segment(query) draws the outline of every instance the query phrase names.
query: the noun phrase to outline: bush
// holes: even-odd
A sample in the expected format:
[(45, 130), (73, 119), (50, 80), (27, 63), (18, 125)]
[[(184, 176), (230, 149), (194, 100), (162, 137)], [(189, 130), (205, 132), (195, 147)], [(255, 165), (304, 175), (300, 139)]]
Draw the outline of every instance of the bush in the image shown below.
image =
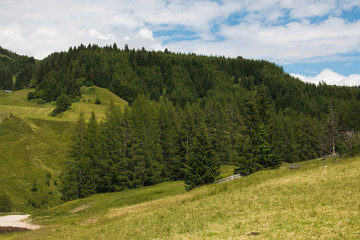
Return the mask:
[(42, 105), (46, 103), (45, 100), (41, 99), (37, 99), (36, 102), (37, 105)]
[(35, 92), (29, 92), (27, 96), (27, 99), (30, 100), (35, 98)]
[(10, 199), (6, 194), (2, 193), (0, 193), (0, 212), (10, 212), (12, 209), (12, 203)]
[(41, 89), (40, 90), (36, 92), (34, 98), (36, 98), (46, 100), (46, 94), (45, 90)]
[(71, 105), (71, 99), (67, 95), (63, 94), (59, 96), (56, 101), (56, 107), (53, 112), (52, 115), (53, 116), (55, 116), (62, 112), (63, 112), (69, 109)]
[(101, 100), (97, 97), (96, 96), (95, 103), (96, 104), (101, 104)]

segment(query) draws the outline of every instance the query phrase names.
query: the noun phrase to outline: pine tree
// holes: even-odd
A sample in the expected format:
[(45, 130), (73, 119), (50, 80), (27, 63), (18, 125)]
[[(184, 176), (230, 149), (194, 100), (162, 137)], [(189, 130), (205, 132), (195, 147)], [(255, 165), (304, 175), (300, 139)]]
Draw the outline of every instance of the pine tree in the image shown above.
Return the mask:
[(186, 162), (185, 179), (185, 189), (188, 191), (205, 184), (212, 183), (219, 177), (220, 173), (220, 165), (215, 155), (208, 136), (206, 128), (203, 123), (199, 128), (194, 138), (193, 143), (188, 161)]

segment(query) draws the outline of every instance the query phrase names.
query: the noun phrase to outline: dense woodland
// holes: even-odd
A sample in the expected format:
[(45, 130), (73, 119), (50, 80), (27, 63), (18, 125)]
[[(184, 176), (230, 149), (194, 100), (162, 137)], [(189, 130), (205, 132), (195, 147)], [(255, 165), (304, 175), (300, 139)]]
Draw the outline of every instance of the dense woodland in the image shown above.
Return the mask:
[[(66, 52), (54, 53), (43, 60), (36, 62), (32, 59), (22, 65), (22, 69), (17, 72), (8, 68), (4, 73), (17, 76), (13, 89), (20, 89), (30, 84), (35, 86), (35, 91), (29, 94), (29, 99), (37, 98), (47, 102), (58, 101), (54, 116), (65, 110), (81, 96), (81, 87), (94, 85), (107, 88), (128, 102), (130, 106), (122, 110), (111, 104), (105, 122), (97, 123), (95, 113), (89, 121), (80, 116), (76, 126), (69, 164), (63, 175), (63, 199), (83, 197), (96, 192), (107, 192), (153, 184), (167, 180), (185, 179), (187, 190), (214, 181), (218, 176), (219, 164), (235, 164), (237, 173), (246, 175), (262, 169), (276, 168), (283, 162), (292, 162), (316, 158), (332, 153), (333, 141), (339, 154), (354, 155), (360, 153), (359, 137), (356, 133), (360, 128), (360, 88), (332, 86), (321, 83), (317, 85), (302, 82), (289, 76), (281, 67), (267, 61), (238, 58), (213, 57), (171, 53), (167, 50), (160, 52), (124, 48), (120, 49), (115, 45), (100, 47), (92, 45), (71, 48)], [(1, 76), (1, 83), (7, 82)]]
[[(17, 54), (5, 49), (0, 47), (0, 89), (5, 90), (17, 90), (22, 89), (27, 86), (32, 78), (33, 70), (35, 63), (35, 59), (31, 57), (17, 55)], [(15, 84), (13, 81), (13, 77), (16, 78)]]

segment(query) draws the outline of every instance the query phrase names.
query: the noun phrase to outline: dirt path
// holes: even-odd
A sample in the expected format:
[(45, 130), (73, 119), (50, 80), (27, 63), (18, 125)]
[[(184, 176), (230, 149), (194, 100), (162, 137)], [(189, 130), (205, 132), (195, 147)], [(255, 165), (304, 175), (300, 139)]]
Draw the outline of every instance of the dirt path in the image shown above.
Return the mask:
[(28, 229), (33, 230), (40, 228), (41, 226), (33, 224), (26, 222), (26, 219), (31, 215), (9, 215), (7, 216), (0, 216), (0, 227), (13, 227), (24, 228)]

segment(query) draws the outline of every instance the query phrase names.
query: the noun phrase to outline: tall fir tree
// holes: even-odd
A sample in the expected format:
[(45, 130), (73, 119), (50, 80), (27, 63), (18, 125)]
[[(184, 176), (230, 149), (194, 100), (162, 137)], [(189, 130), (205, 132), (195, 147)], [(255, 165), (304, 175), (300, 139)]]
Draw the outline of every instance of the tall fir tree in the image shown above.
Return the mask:
[(95, 193), (95, 188), (96, 188), (94, 176), (94, 171), (90, 159), (88, 155), (89, 150), (88, 141), (86, 134), (87, 129), (83, 113), (81, 112), (75, 126), (73, 140), (69, 153), (71, 161), (68, 164), (65, 171), (62, 175), (62, 188), (61, 190), (63, 199), (68, 200), (85, 197)]
[(208, 135), (207, 130), (203, 123), (199, 128), (194, 138), (193, 143), (189, 157), (185, 167), (185, 190), (189, 191), (199, 186), (206, 184), (213, 183), (219, 177), (220, 173), (220, 166), (219, 162), (216, 157)]
[(131, 115), (132, 143), (131, 149), (132, 153), (132, 160), (133, 172), (138, 185), (144, 186), (160, 182), (162, 177), (161, 172), (163, 171), (164, 165), (162, 151), (160, 141), (160, 137), (159, 118), (158, 113), (154, 106), (153, 102), (148, 98), (143, 95), (139, 95), (135, 101), (132, 108)]
[(167, 179), (172, 180), (180, 180), (183, 176), (183, 163), (180, 156), (180, 141), (178, 121), (178, 117), (173, 106), (171, 102), (161, 101), (160, 106), (159, 112), (160, 142), (162, 148), (165, 167), (163, 172), (163, 176)]
[(244, 125), (242, 137), (238, 143), (237, 148), (239, 152), (237, 157), (235, 157), (235, 173), (241, 173), (246, 175), (251, 174), (261, 169), (262, 167), (257, 156), (258, 152), (257, 150), (259, 134), (261, 122), (257, 105), (254, 92), (252, 92), (249, 99), (246, 103), (245, 108)]

